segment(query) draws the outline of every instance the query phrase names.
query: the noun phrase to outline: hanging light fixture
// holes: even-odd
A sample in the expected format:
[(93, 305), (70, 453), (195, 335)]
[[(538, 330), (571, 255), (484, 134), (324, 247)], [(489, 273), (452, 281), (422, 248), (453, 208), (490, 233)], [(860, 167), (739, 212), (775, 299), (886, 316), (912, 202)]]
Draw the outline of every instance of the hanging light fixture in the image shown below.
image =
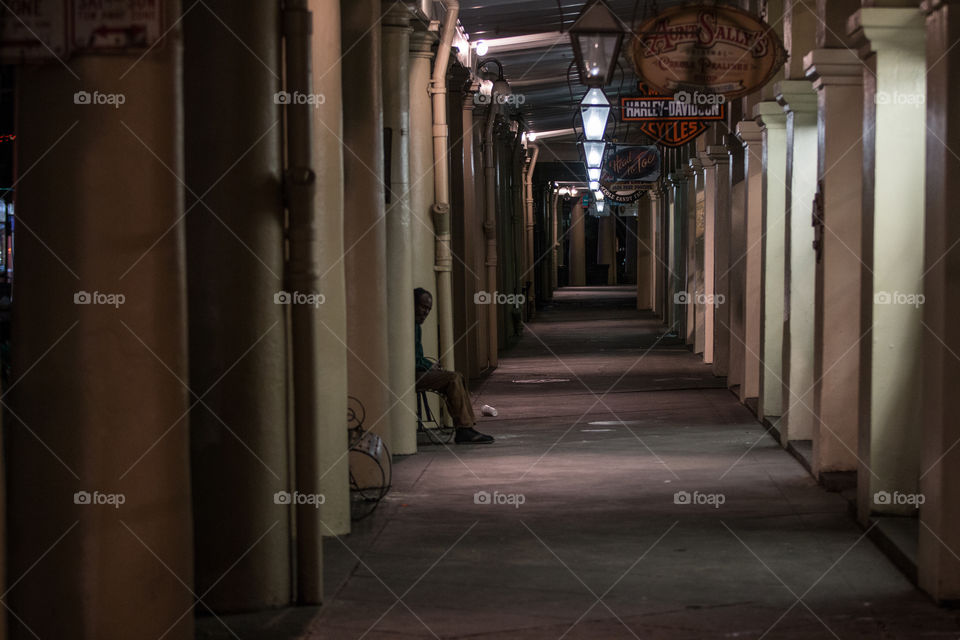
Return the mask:
[(602, 141), (586, 141), (581, 143), (583, 150), (585, 163), (588, 169), (600, 169), (602, 165), (606, 143)]
[(592, 88), (586, 94), (580, 104), (580, 108), (585, 139), (591, 141), (598, 141), (603, 139), (611, 109), (609, 100), (600, 88)]
[(601, 87), (609, 83), (614, 71), (626, 30), (625, 25), (609, 8), (603, 0), (592, 0), (585, 5), (578, 18), (569, 31), (571, 41), (582, 84), (593, 87)]

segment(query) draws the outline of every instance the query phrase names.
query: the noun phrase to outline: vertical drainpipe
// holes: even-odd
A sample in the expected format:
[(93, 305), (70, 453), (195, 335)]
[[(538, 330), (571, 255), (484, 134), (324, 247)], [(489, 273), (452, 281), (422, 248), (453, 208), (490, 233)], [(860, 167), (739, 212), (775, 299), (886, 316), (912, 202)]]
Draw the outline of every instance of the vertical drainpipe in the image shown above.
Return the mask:
[(459, 1), (447, 0), (447, 11), (435, 63), (430, 89), (433, 101), (433, 118), (435, 198), (433, 213), (436, 236), (436, 247), (435, 270), (437, 274), (437, 298), (439, 329), (440, 365), (449, 370), (454, 369), (452, 283), (452, 261), (449, 192), (449, 169), (447, 155), (448, 138), (446, 73), (459, 11)]
[[(287, 165), (284, 177), (284, 195), (288, 216), (288, 257), (285, 276), (288, 291), (319, 295), (320, 283), (315, 202), (316, 182), (312, 153), (312, 104), (289, 104), (286, 108), (286, 137)], [(307, 304), (291, 304), (289, 308), (291, 316), (294, 416), (295, 488), (302, 494), (320, 494), (320, 428), (322, 412), (317, 391), (320, 361), (317, 337), (320, 329), (315, 308)], [(300, 604), (320, 604), (323, 593), (321, 511), (312, 505), (295, 505), (296, 555), (296, 598)], [(283, 18), (286, 90), (289, 94), (313, 95), (310, 69), (312, 20), (307, 0), (285, 0)]]
[(534, 172), (540, 150), (539, 146), (534, 143), (528, 143), (528, 147), (533, 149), (531, 158), (525, 176), (526, 180), (525, 237), (526, 248), (525, 275), (529, 283), (527, 294), (527, 300), (528, 318), (532, 316), (535, 305), (535, 280), (535, 268), (536, 260), (534, 256), (534, 203), (532, 185)]
[[(484, 141), (484, 168), (486, 195), (485, 201), (486, 207), (484, 230), (486, 241), (486, 283), (487, 291), (492, 294), (497, 288), (497, 235), (496, 212), (497, 197), (496, 190), (496, 170), (494, 150), (494, 130), (497, 112), (494, 106), (495, 102), (492, 98), (489, 104)], [(498, 326), (496, 308), (493, 304), (485, 307), (488, 324), (487, 330), (489, 367), (494, 368), (498, 366)]]

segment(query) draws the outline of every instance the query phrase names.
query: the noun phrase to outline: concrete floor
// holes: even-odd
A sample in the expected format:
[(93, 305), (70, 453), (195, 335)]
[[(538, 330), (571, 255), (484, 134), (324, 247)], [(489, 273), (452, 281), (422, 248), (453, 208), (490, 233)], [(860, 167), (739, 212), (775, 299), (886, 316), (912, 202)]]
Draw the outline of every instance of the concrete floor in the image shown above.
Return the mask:
[[(529, 327), (520, 344), (501, 358), (501, 366), (477, 389), (476, 406), (487, 402), (500, 410), (497, 418), (481, 418), (479, 429), (497, 436), (495, 445), (431, 447), (395, 463), (394, 489), (375, 515), (357, 525), (353, 534), (326, 544), (328, 604), (320, 609), (290, 609), (265, 615), (200, 620), (198, 638), (231, 637), (227, 625), (241, 638), (642, 638), (647, 639), (774, 638), (960, 638), (959, 613), (937, 608), (902, 576), (853, 522), (845, 498), (819, 488), (800, 464), (766, 435), (748, 410), (685, 347), (657, 342), (662, 326), (649, 314), (635, 311), (630, 288), (564, 289)], [(676, 504), (675, 493), (686, 492), (704, 504)], [(477, 504), (479, 490), (506, 504)]]

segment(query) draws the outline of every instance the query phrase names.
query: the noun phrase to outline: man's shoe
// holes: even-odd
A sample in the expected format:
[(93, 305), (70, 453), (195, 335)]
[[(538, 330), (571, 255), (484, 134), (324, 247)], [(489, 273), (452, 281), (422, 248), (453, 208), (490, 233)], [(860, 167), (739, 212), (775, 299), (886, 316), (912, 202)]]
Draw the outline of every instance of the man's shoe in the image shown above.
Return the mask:
[(494, 442), (494, 437), (481, 433), (470, 427), (462, 427), (456, 429), (455, 442), (459, 444), (485, 444)]

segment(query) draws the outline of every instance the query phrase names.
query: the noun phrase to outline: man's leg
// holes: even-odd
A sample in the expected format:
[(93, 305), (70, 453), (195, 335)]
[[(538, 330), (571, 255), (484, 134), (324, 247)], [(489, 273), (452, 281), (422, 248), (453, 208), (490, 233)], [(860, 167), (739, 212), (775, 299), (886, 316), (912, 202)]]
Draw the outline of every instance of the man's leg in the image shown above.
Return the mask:
[(446, 402), (455, 426), (460, 427), (471, 427), (476, 423), (468, 392), (466, 391), (462, 375), (458, 372), (434, 369), (423, 373), (417, 381), (416, 387), (418, 391), (423, 389), (440, 392), (445, 396)]

